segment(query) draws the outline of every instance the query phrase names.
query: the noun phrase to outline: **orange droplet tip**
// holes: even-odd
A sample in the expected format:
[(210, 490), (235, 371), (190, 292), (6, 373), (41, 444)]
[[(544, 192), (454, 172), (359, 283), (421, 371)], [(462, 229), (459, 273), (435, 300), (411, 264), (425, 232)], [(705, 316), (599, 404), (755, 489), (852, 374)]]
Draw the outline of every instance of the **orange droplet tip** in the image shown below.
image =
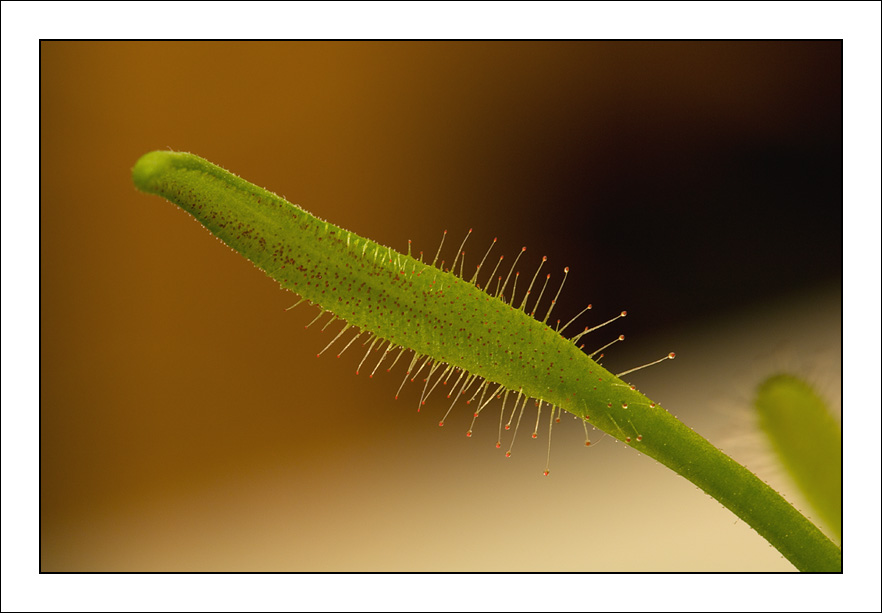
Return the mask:
[(511, 457), (511, 452), (509, 451), (508, 450), (505, 454), (506, 457)]
[(564, 269), (564, 273), (568, 273), (569, 271), (569, 267), (565, 267)]
[(636, 438), (636, 439), (638, 442), (643, 440), (643, 439), (642, 435), (638, 435)]
[(442, 427), (444, 426), (444, 422), (442, 421), (440, 421), (438, 425), (440, 426), (438, 427)]
[(505, 428), (505, 430), (510, 430), (510, 425), (506, 425)]
[(320, 356), (320, 354), (316, 354), (316, 357), (319, 358)]
[(549, 470), (545, 470), (543, 473), (544, 476), (548, 476), (550, 471)]
[(471, 437), (472, 435), (472, 431), (470, 430), (468, 431), (467, 431), (466, 435), (467, 437)]
[(501, 448), (501, 442), (498, 441), (496, 444), (496, 448)]
[(535, 432), (531, 435), (533, 439), (537, 438), (537, 433)]
[(591, 444), (591, 442), (590, 441), (586, 441), (585, 444), (585, 446), (590, 446)]
[(668, 358), (670, 359), (674, 359), (676, 354), (674, 353), (676, 352), (671, 352), (668, 354)]
[(626, 439), (625, 439), (627, 443), (630, 443), (631, 441), (631, 437), (626, 437)]
[(627, 315), (627, 311), (623, 310), (620, 315), (622, 317), (626, 317)]
[(618, 339), (619, 341), (623, 341), (625, 340), (625, 336), (623, 335), (619, 335)]
[(543, 256), (542, 260), (543, 262), (547, 261), (547, 256)]

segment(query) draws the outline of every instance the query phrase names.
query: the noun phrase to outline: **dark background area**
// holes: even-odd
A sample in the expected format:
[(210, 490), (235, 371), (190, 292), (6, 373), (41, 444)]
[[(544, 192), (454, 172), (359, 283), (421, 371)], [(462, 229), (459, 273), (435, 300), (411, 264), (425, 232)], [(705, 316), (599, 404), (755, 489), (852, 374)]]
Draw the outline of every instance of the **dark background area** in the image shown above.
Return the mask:
[(780, 296), (842, 279), (842, 202), (841, 45), (837, 42), (672, 42), (664, 43), (532, 43), (509, 55), (516, 76), (486, 70), (485, 89), (459, 94), (471, 100), (493, 91), (495, 103), (476, 119), (472, 144), (463, 148), (486, 159), (471, 172), (500, 177), (497, 194), (481, 194), (486, 199), (501, 199), (509, 211), (506, 222), (555, 239), (541, 248), (555, 250), (552, 265), (578, 252), (591, 269), (579, 289), (567, 288), (569, 300), (579, 291), (589, 303), (611, 296), (634, 313), (652, 314), (627, 321), (632, 332), (642, 332), (721, 311), (735, 311)]
[[(615, 503), (659, 483), (678, 492), (658, 526), (646, 516), (622, 532), (651, 544), (638, 557), (617, 546), (589, 562), (601, 569), (778, 569), (779, 557), (749, 530), (747, 562), (706, 560), (732, 544), (714, 543), (717, 527), (733, 524), (726, 511), (708, 520), (708, 534), (682, 504), (695, 488), (640, 457), (633, 480), (596, 474), (628, 463), (619, 448), (557, 465), (555, 480), (536, 483), (545, 459), (544, 447), (499, 468), (492, 422), (465, 446), (465, 423), (441, 430), (392, 401), (401, 372), (371, 383), (353, 375), (359, 355), (336, 361), (313, 358), (332, 331), (302, 330), (315, 314), (304, 307), (285, 313), (295, 299), (165, 201), (135, 192), (129, 172), (140, 155), (154, 149), (189, 150), (293, 201), (321, 218), (400, 250), (434, 252), (445, 228), (447, 260), (470, 227), (467, 264), (475, 264), (495, 235), (506, 261), (527, 245), (519, 270), (530, 274), (546, 254), (553, 287), (569, 265), (567, 285), (555, 313), (565, 320), (592, 302), (583, 325), (594, 325), (626, 308), (630, 315), (596, 345), (625, 332), (630, 339), (608, 357), (621, 370), (678, 350), (663, 374), (688, 373), (718, 358), (676, 344), (684, 330), (719, 329), (721, 320), (821, 291), (833, 291), (831, 335), (838, 338), (842, 261), (842, 44), (838, 41), (722, 42), (43, 42), (41, 46), (40, 267), (41, 299), (41, 541), (43, 570), (574, 570), (590, 563), (579, 556), (626, 515)], [(558, 494), (567, 505), (588, 470), (596, 520), (589, 534), (506, 540), (550, 511), (540, 501)], [(694, 406), (704, 411), (716, 395), (747, 401), (751, 391), (733, 387), (731, 371)], [(557, 446), (556, 457), (582, 450), (580, 429)], [(476, 545), (446, 551), (465, 531)], [(480, 556), (495, 550), (498, 567)], [(691, 380), (680, 388), (707, 389)]]

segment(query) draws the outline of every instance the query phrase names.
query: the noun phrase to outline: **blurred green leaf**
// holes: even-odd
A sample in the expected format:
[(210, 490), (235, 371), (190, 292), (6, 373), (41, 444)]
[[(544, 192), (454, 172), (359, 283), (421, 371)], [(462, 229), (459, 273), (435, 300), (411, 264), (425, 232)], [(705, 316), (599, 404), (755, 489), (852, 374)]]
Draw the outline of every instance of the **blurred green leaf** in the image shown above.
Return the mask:
[(761, 426), (769, 438), (781, 461), (820, 517), (835, 533), (836, 538), (841, 538), (841, 503), (842, 495), (841, 472), (842, 443), (841, 426), (829, 410), (825, 403), (808, 383), (792, 375), (780, 374), (769, 378), (759, 386), (755, 403)]

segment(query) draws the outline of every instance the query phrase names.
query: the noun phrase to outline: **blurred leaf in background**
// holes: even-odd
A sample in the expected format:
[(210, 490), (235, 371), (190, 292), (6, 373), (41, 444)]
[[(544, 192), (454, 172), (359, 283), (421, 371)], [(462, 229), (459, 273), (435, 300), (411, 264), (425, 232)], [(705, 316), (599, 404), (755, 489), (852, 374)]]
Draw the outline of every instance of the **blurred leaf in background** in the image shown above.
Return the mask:
[(792, 375), (778, 374), (769, 378), (759, 386), (755, 403), (761, 427), (768, 437), (779, 458), (800, 489), (819, 516), (835, 534), (836, 539), (841, 539), (842, 491), (842, 446), (841, 425), (831, 413), (826, 404), (808, 383)]

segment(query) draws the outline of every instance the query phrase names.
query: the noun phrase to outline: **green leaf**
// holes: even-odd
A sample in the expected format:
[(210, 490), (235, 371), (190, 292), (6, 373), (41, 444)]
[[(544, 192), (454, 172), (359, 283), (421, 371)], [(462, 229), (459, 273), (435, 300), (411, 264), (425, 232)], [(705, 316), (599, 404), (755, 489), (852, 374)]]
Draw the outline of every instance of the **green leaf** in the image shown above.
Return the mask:
[[(441, 378), (455, 367), (470, 375), (467, 380), (484, 379), (474, 394), (490, 391), (490, 397), (511, 393), (521, 405), (519, 419), (530, 399), (535, 399), (537, 429), (543, 409), (549, 412), (549, 437), (555, 408), (562, 409), (661, 462), (704, 490), (748, 523), (802, 571), (841, 572), (841, 550), (774, 490), (621, 378), (634, 370), (614, 375), (592, 360), (574, 341), (589, 330), (568, 339), (546, 324), (555, 297), (541, 322), (526, 313), (513, 294), (505, 295), (506, 281), (496, 294), (462, 277), (333, 225), (197, 156), (160, 150), (142, 156), (133, 169), (133, 179), (138, 189), (164, 197), (190, 213), (214, 235), (243, 255), (284, 287), (339, 319), (369, 335), (371, 348), (414, 352), (411, 368), (419, 361)], [(564, 510), (583, 520), (581, 509)]]
[(808, 383), (794, 376), (779, 373), (760, 384), (755, 403), (761, 426), (769, 438), (779, 458), (816, 512), (835, 534), (837, 538), (841, 538), (841, 516), (842, 500), (841, 465), (842, 445), (841, 426), (828, 409), (825, 403)]

